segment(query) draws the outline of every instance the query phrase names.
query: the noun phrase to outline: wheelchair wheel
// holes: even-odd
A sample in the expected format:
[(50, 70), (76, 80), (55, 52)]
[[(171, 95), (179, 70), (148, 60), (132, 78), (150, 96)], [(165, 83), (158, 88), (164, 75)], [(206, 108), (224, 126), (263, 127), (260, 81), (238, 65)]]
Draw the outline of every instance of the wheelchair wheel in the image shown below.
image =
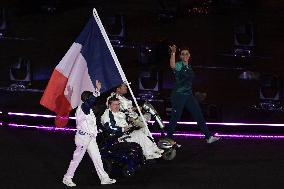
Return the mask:
[(136, 170), (132, 167), (131, 167), (127, 164), (125, 165), (124, 165), (122, 169), (122, 173), (124, 177), (132, 177), (134, 175), (135, 171)]
[(112, 169), (112, 162), (110, 160), (106, 159), (102, 159), (104, 169), (109, 175), (111, 173)]
[(166, 151), (162, 154), (162, 158), (165, 160), (173, 160), (176, 156), (176, 149), (170, 149)]

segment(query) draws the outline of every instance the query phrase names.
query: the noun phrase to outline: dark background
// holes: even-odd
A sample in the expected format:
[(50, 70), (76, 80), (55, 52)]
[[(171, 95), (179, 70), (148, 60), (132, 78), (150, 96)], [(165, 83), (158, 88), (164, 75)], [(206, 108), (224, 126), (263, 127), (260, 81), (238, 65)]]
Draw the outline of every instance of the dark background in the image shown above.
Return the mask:
[[(194, 82), (194, 91), (206, 93), (206, 97), (201, 103), (206, 116), (209, 120), (232, 121), (280, 122), (284, 120), (283, 111), (267, 111), (251, 109), (253, 105), (259, 104), (261, 82), (260, 75), (271, 74), (278, 77), (281, 82), (284, 74), (283, 58), (284, 34), (283, 20), (284, 16), (284, 3), (277, 1), (254, 0), (249, 2), (238, 0), (219, 0), (211, 1), (181, 0), (156, 1), (152, 0), (106, 0), (102, 1), (80, 0), (54, 0), (28, 1), (13, 0), (1, 2), (0, 7), (5, 8), (7, 27), (4, 37), (0, 38), (0, 87), (6, 87), (10, 85), (9, 70), (10, 66), (19, 57), (25, 57), (31, 60), (32, 80), (29, 88), (43, 90), (54, 68), (60, 61), (82, 29), (88, 19), (92, 14), (92, 8), (96, 7), (105, 26), (107, 16), (118, 14), (124, 15), (125, 21), (125, 38), (123, 47), (114, 47), (128, 80), (132, 83), (132, 88), (137, 95), (141, 92), (138, 81), (139, 75), (144, 66), (141, 62), (141, 48), (147, 46), (153, 49), (152, 61), (150, 65), (159, 72), (159, 92), (154, 92), (158, 99), (163, 99), (162, 103), (157, 102), (157, 106), (164, 111), (169, 105), (168, 100), (173, 84), (173, 75), (169, 67), (168, 45), (175, 44), (179, 46), (186, 45), (191, 49), (192, 65), (196, 75)], [(41, 96), (41, 92), (13, 92), (1, 89), (1, 109), (15, 109), (27, 112), (47, 111), (38, 103)], [(234, 56), (235, 45), (234, 38), (236, 23), (252, 23), (253, 33), (253, 44), (251, 55), (246, 57)], [(248, 80), (238, 79), (243, 71), (253, 71), (255, 78)], [(282, 103), (283, 87), (279, 87), (277, 103)]]

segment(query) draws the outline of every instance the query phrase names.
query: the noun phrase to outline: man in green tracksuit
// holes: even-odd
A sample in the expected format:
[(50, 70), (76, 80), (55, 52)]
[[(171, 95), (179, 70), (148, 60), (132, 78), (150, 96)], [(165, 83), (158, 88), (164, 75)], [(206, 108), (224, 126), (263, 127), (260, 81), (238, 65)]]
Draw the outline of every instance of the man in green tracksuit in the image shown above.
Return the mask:
[(170, 122), (167, 128), (167, 138), (173, 138), (173, 136), (177, 122), (180, 118), (182, 114), (184, 107), (192, 114), (193, 118), (196, 122), (202, 132), (205, 136), (207, 143), (212, 143), (220, 139), (219, 137), (213, 136), (210, 132), (207, 126), (203, 115), (199, 105), (192, 92), (192, 81), (194, 77), (194, 73), (189, 62), (190, 56), (189, 49), (185, 47), (180, 49), (180, 57), (181, 61), (176, 62), (176, 56), (175, 58), (176, 50), (176, 46), (170, 46), (171, 52), (170, 65), (174, 72), (175, 76), (176, 84), (174, 90), (172, 91), (171, 98), (172, 109)]

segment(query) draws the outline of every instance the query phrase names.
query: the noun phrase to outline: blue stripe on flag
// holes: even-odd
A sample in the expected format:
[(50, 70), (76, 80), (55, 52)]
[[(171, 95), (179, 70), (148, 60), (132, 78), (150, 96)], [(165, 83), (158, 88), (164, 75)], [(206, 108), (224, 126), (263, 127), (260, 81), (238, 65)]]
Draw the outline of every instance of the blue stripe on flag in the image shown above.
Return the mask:
[(108, 90), (123, 83), (123, 81), (121, 77), (109, 50), (101, 32), (98, 25), (93, 17), (89, 19), (89, 20), (83, 30), (77, 38), (75, 42), (82, 45), (81, 53), (87, 62), (88, 72), (90, 76), (92, 82), (95, 87), (95, 81), (97, 80), (101, 81), (102, 85), (101, 92), (109, 91)]

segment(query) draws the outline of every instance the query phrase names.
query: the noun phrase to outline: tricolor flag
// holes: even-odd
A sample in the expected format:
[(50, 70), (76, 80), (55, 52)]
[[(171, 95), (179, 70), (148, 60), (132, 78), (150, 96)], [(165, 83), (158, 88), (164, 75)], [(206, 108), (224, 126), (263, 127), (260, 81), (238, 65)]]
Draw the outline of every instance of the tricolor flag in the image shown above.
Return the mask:
[(109, 40), (99, 17), (95, 9), (93, 11), (93, 16), (91, 17), (81, 33), (77, 38), (63, 58), (56, 67), (52, 74), (47, 86), (39, 103), (57, 114), (57, 117), (55, 123), (57, 127), (63, 127), (67, 124), (70, 111), (78, 106), (81, 100), (80, 97), (82, 92), (86, 90), (94, 92), (96, 80), (100, 81), (102, 85), (101, 92), (104, 92), (124, 82), (127, 82), (127, 80)]

